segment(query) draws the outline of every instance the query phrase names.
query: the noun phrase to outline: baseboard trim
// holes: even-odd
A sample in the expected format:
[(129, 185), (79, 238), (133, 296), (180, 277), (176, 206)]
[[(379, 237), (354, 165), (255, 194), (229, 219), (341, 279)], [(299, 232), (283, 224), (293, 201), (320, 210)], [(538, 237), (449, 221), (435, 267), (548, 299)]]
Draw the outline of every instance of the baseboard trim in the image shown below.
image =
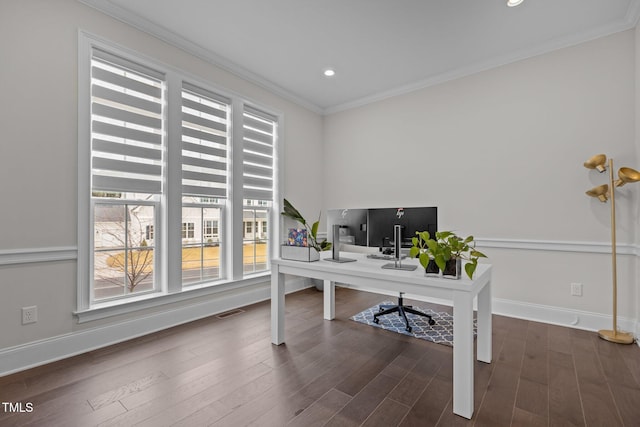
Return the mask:
[[(535, 321), (578, 329), (592, 331), (597, 331), (601, 329), (611, 329), (612, 325), (612, 316), (605, 314), (537, 304), (494, 298), (493, 301), (493, 313), (509, 317)], [(633, 332), (637, 338), (636, 320), (618, 316), (618, 329)]]
[[(24, 370), (56, 361), (138, 337), (224, 312), (233, 309), (268, 300), (270, 299), (270, 281), (248, 289), (241, 289), (233, 294), (203, 302), (187, 305), (176, 309), (154, 313), (150, 315), (108, 325), (70, 333), (5, 349), (0, 351), (0, 377)], [(314, 286), (309, 281), (302, 278), (292, 278), (286, 282), (286, 293), (290, 293)]]

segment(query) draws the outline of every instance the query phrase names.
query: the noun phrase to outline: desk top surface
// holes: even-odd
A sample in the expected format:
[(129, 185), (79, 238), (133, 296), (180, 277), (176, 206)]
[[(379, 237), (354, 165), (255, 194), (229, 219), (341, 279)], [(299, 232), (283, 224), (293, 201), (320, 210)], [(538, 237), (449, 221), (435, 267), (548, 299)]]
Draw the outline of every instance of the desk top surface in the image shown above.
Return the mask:
[(394, 261), (367, 258), (365, 254), (360, 253), (340, 252), (340, 257), (355, 259), (355, 262), (337, 263), (325, 260), (331, 257), (331, 251), (321, 252), (321, 260), (312, 262), (299, 261), (276, 258), (272, 259), (272, 264), (280, 266), (282, 271), (286, 273), (305, 275), (337, 281), (341, 281), (340, 275), (347, 279), (351, 276), (370, 279), (376, 281), (393, 282), (471, 292), (476, 292), (490, 282), (492, 268), (490, 264), (478, 264), (473, 280), (468, 279), (463, 267), (462, 278), (457, 280), (438, 277), (427, 277), (424, 270), (416, 259), (402, 259), (402, 265), (417, 265), (416, 270), (408, 271), (389, 269), (383, 269), (382, 266)]

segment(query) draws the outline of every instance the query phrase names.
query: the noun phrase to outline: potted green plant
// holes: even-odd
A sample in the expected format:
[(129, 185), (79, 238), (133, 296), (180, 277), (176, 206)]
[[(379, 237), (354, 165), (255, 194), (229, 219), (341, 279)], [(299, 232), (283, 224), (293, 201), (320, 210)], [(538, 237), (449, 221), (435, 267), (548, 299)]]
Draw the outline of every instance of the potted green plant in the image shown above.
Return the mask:
[[(413, 246), (410, 250), (409, 256), (412, 258), (418, 258), (420, 263), (425, 269), (426, 274), (429, 276), (439, 276), (440, 270), (435, 261), (434, 256), (429, 249), (428, 242), (432, 242), (432, 247), (436, 241), (430, 238), (430, 233), (426, 230), (421, 232), (416, 232), (416, 237), (411, 238)], [(433, 253), (437, 252), (435, 249)]]
[(413, 246), (410, 251), (410, 256), (419, 258), (421, 264), (426, 270), (433, 261), (441, 271), (444, 277), (449, 277), (459, 279), (461, 275), (462, 260), (466, 260), (465, 271), (468, 277), (472, 279), (478, 263), (478, 258), (487, 258), (482, 252), (476, 250), (473, 236), (462, 238), (450, 231), (435, 232), (435, 239), (430, 238), (429, 232), (417, 232), (417, 237), (412, 238)]
[[(306, 220), (296, 208), (286, 199), (284, 199), (284, 206), (281, 215), (294, 220), (303, 226), (307, 233), (307, 248), (312, 248), (318, 253), (321, 251), (331, 250), (332, 243), (326, 240), (318, 241), (317, 233), (320, 221), (320, 215), (318, 220), (311, 225), (308, 224)], [(314, 260), (318, 260), (319, 257), (316, 253), (315, 256), (309, 256), (308, 261)], [(295, 247), (288, 247), (285, 249), (289, 250)], [(283, 245), (283, 250), (286, 248)], [(285, 257), (283, 253), (283, 258)]]

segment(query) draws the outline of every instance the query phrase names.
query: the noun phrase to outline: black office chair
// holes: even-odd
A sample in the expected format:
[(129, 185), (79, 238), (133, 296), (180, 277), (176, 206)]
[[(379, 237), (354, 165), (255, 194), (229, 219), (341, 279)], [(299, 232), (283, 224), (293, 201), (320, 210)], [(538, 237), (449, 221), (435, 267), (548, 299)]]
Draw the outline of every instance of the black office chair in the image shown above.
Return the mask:
[(407, 306), (403, 304), (403, 296), (404, 292), (399, 292), (398, 305), (379, 305), (379, 312), (374, 314), (373, 322), (377, 324), (379, 323), (378, 317), (384, 315), (396, 312), (398, 312), (398, 315), (403, 317), (406, 326), (405, 330), (408, 332), (412, 331), (409, 321), (406, 315), (407, 312), (413, 314), (425, 317), (427, 317), (429, 325), (434, 325), (435, 322), (430, 315), (421, 312), (412, 308), (412, 306)]

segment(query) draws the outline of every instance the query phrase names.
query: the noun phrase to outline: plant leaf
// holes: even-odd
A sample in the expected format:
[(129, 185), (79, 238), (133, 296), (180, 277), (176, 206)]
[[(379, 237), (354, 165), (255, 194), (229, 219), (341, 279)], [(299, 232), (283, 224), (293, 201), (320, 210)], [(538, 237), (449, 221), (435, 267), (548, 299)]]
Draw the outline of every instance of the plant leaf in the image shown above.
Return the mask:
[(322, 241), (319, 246), (321, 251), (326, 251), (331, 249), (332, 247), (332, 243), (328, 241), (326, 239)]
[(428, 254), (423, 252), (424, 253), (420, 253), (419, 258), (420, 264), (426, 269), (430, 261), (430, 256), (429, 258)]
[(481, 252), (480, 252), (476, 250), (473, 250), (470, 252), (472, 256), (477, 257), (487, 258), (487, 256)]
[(465, 270), (469, 278), (472, 279), (472, 277), (476, 269), (477, 265), (476, 263), (470, 262), (466, 264), (465, 265)]
[(292, 219), (297, 221), (303, 224), (303, 225), (307, 222), (304, 218), (296, 208), (286, 199), (284, 199), (284, 204), (283, 211), (281, 214)]

